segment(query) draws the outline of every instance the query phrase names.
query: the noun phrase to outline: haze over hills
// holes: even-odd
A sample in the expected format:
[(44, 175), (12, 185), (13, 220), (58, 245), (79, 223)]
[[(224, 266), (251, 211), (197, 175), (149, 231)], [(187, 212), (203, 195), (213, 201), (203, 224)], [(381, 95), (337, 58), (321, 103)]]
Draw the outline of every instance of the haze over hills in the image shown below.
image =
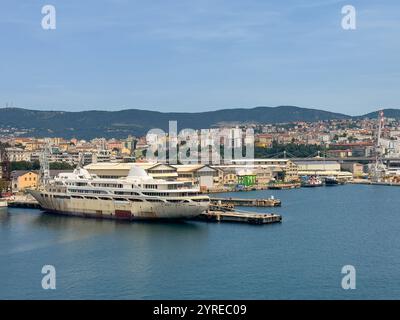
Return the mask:
[[(19, 108), (0, 108), (0, 127), (11, 127), (25, 129), (31, 129), (27, 136), (56, 136), (68, 138), (75, 137), (88, 139), (96, 137), (119, 138), (130, 135), (143, 136), (152, 128), (158, 128), (168, 131), (168, 121), (174, 120), (178, 121), (178, 129), (189, 128), (198, 129), (212, 127), (222, 123), (281, 123), (297, 121), (311, 121), (353, 118), (348, 115), (326, 111), (292, 106), (281, 106), (277, 107), (257, 107), (249, 109), (239, 108), (205, 112), (189, 113), (178, 113), (174, 112), (168, 113), (135, 109), (116, 111), (85, 111), (77, 112), (55, 111), (42, 111)], [(400, 118), (400, 109), (388, 109), (385, 113), (390, 117)], [(354, 118), (363, 117), (376, 118), (377, 112)]]

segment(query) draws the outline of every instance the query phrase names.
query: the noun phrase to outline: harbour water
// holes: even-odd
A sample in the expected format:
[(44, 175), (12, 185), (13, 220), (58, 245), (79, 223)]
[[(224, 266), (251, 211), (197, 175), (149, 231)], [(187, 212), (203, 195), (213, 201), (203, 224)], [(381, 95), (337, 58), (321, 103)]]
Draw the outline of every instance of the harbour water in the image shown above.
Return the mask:
[[(0, 299), (229, 299), (398, 299), (400, 295), (400, 189), (395, 187), (355, 185), (288, 190), (241, 192), (239, 197), (264, 198), (272, 195), (282, 200), (282, 208), (252, 208), (251, 211), (279, 213), (284, 217), (281, 224), (257, 226), (244, 224), (192, 222), (172, 223), (120, 222), (49, 215), (35, 209), (9, 209), (0, 211)], [(356, 269), (356, 290), (344, 290), (341, 286), (342, 277), (341, 270), (344, 265), (353, 265)], [(44, 290), (41, 286), (43, 264), (56, 267), (56, 290)]]

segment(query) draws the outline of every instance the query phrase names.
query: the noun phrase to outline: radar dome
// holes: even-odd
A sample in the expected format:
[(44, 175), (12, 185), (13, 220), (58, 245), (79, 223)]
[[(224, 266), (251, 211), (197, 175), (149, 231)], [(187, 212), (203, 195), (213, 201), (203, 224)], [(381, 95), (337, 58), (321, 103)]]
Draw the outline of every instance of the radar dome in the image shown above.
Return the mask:
[(148, 177), (148, 175), (144, 169), (140, 167), (133, 165), (129, 171), (128, 176), (129, 177)]

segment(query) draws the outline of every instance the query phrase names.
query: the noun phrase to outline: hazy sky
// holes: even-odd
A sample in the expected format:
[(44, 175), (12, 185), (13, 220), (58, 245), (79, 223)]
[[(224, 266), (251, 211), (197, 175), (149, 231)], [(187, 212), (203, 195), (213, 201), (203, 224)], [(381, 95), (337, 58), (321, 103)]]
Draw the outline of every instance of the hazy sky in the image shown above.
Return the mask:
[[(400, 0), (371, 1), (299, 0), (276, 1), (262, 0), (142, 0), (99, 0), (93, 1), (57, 0), (2, 0), (0, 14), (0, 107), (12, 102), (14, 106), (39, 109), (72, 110), (102, 109), (107, 110), (134, 108), (165, 111), (197, 111), (236, 107), (291, 105), (317, 108), (350, 114), (362, 114), (381, 107), (400, 107)], [(357, 9), (357, 30), (342, 30), (342, 5), (352, 4)], [(47, 3), (56, 7), (56, 30), (42, 30), (42, 7)]]

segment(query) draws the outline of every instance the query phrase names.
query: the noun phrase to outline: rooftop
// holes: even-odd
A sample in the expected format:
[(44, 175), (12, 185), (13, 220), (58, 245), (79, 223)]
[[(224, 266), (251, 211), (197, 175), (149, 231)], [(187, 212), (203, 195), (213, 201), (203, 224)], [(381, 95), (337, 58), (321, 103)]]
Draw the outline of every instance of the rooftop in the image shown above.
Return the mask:
[(335, 161), (326, 161), (320, 160), (322, 161), (308, 160), (297, 160), (293, 162), (296, 164), (307, 164), (314, 165), (312, 164), (319, 165), (326, 165), (339, 164), (339, 162)]

